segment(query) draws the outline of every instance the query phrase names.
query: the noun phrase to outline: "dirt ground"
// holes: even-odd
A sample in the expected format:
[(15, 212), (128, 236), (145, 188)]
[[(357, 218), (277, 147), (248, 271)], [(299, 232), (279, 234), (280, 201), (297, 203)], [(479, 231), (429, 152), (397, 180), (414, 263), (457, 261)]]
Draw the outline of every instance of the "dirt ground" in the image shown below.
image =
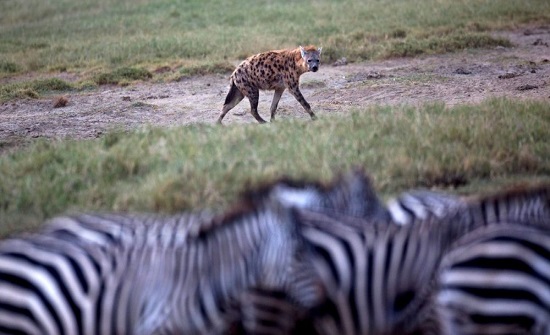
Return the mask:
[[(344, 114), (351, 110), (375, 104), (381, 105), (418, 104), (434, 101), (443, 102), (448, 105), (475, 103), (492, 96), (504, 96), (522, 99), (550, 100), (550, 27), (534, 27), (513, 31), (494, 33), (509, 39), (515, 46), (510, 48), (499, 47), (491, 49), (471, 50), (450, 54), (348, 64), (343, 59), (334, 64), (322, 64), (320, 72), (303, 74), (301, 82), (302, 93), (311, 105), (314, 112), (320, 116), (339, 113)], [(217, 118), (228, 89), (228, 75), (207, 75), (164, 84), (146, 82), (126, 87), (103, 86), (93, 91), (67, 94), (68, 104), (61, 108), (53, 108), (57, 97), (51, 96), (40, 99), (29, 99), (10, 101), (0, 105), (0, 143), (5, 143), (0, 152), (34, 138), (62, 138), (67, 137), (81, 139), (98, 137), (110, 129), (133, 129), (147, 124), (157, 126), (174, 126), (200, 122), (213, 123)], [(285, 92), (279, 104), (278, 118), (309, 118), (300, 105), (289, 93)], [(245, 99), (224, 118), (224, 124), (256, 122), (249, 113), (249, 104)], [(259, 113), (268, 120), (272, 92), (262, 92), (260, 96)]]

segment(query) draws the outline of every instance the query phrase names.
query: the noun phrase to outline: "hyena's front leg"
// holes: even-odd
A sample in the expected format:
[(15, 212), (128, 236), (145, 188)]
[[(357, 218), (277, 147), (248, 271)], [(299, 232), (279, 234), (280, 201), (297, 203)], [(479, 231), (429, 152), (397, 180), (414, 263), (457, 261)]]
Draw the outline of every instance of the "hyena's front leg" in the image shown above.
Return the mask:
[(279, 89), (281, 88), (276, 88), (275, 91), (272, 102), (270, 110), (271, 116), (271, 120), (272, 122), (275, 118), (276, 110), (281, 97), (285, 89), (285, 88)]
[(259, 123), (264, 123), (266, 122), (258, 113), (258, 109), (257, 111), (259, 100), (259, 90), (257, 89), (250, 88), (247, 92), (247, 96), (250, 102), (251, 109), (251, 113), (254, 117)]
[(317, 118), (316, 117), (315, 115), (311, 110), (311, 108), (309, 104), (305, 99), (300, 91), (298, 85), (296, 84), (292, 84), (294, 85), (289, 85), (289, 91), (303, 107), (313, 120)]

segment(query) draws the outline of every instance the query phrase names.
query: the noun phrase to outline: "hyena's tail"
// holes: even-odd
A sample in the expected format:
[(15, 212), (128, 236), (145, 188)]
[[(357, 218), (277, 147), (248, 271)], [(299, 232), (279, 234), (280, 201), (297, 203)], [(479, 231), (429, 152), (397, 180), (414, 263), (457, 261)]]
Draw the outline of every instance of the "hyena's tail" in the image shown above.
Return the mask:
[(242, 94), (236, 86), (232, 78), (230, 81), (230, 89), (227, 95), (225, 100), (224, 105), (231, 105), (231, 101), (232, 102), (236, 99), (240, 98), (239, 101), (242, 100)]
[(242, 100), (243, 100), (244, 96), (240, 90), (237, 87), (233, 81), (233, 78), (231, 78), (230, 83), (230, 89), (226, 97), (222, 111), (217, 121), (219, 123), (221, 123), (225, 115)]

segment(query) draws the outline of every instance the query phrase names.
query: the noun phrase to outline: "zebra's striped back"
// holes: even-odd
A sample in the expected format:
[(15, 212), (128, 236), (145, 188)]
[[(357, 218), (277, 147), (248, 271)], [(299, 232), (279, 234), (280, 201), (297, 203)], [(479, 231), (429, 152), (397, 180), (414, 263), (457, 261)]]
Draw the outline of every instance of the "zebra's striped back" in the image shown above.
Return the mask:
[(447, 193), (424, 190), (413, 190), (404, 192), (397, 197), (390, 199), (387, 203), (387, 208), (393, 223), (404, 225), (415, 221), (427, 219), (429, 216), (442, 217), (464, 204), (464, 199)]
[(550, 231), (515, 225), (500, 225), (487, 227), (470, 234), (444, 258), (440, 279), (441, 287), (437, 295), (437, 302), (447, 329), (454, 334), (550, 334)]
[[(398, 223), (403, 224), (419, 224), (425, 226), (424, 221), (442, 225), (441, 234), (446, 236), (440, 238), (449, 244), (441, 250), (446, 250), (453, 243), (467, 234), (481, 227), (511, 222), (542, 227), (549, 227), (550, 222), (549, 209), (549, 187), (543, 185), (538, 187), (514, 190), (493, 195), (474, 198), (461, 198), (439, 192), (423, 191), (413, 191), (405, 192), (390, 204), (388, 210), (389, 215), (394, 218), (401, 218)], [(357, 315), (364, 315), (359, 311), (354, 315), (350, 314), (353, 309), (350, 305), (356, 302), (352, 300), (347, 301), (340, 299), (338, 304), (332, 299), (328, 305), (332, 304), (329, 321), (320, 331), (327, 334), (354, 333), (351, 320), (358, 320)], [(348, 211), (345, 205), (338, 206), (339, 210), (333, 211), (325, 211), (319, 206), (311, 206), (311, 201), (303, 201), (304, 197), (300, 197), (292, 204), (300, 211), (306, 211), (311, 210), (326, 213), (355, 215), (362, 212), (364, 220), (358, 220), (358, 225), (370, 226), (375, 221), (384, 221), (393, 222), (386, 219), (384, 215), (372, 215), (368, 212)], [(251, 311), (254, 302), (258, 305), (258, 309), (265, 311), (268, 303), (262, 302), (262, 294), (275, 305), (282, 306), (280, 299), (274, 303), (268, 292), (261, 292), (252, 298)], [(424, 320), (417, 317), (417, 323), (425, 322), (422, 326), (424, 331), (441, 331), (439, 321), (429, 317)], [(354, 189), (349, 185), (365, 179), (362, 171), (355, 171), (348, 175), (348, 179), (351, 183), (342, 183), (340, 187)], [(353, 199), (354, 202), (367, 202), (373, 200), (379, 207), (376, 196), (359, 196), (369, 192), (355, 192), (358, 196)], [(326, 245), (325, 249), (317, 246), (317, 253), (330, 256), (330, 246)], [(356, 262), (349, 260), (350, 264), (348, 277), (353, 278), (357, 277), (353, 266)], [(334, 265), (345, 261), (345, 257), (331, 259)], [(358, 259), (364, 256), (348, 251), (347, 257), (354, 257)], [(331, 282), (334, 295), (339, 290), (337, 282)], [(368, 273), (359, 277), (370, 281), (374, 275)], [(293, 314), (279, 318), (283, 320), (292, 319)], [(335, 320), (340, 324), (331, 330)], [(352, 248), (342, 241), (343, 248)], [(395, 280), (395, 276), (389, 276), (387, 280)], [(349, 190), (342, 193), (349, 194), (355, 193)], [(344, 225), (349, 224), (349, 220), (343, 220)], [(397, 327), (397, 323), (392, 323), (388, 321), (393, 327)], [(358, 285), (366, 285), (359, 280)], [(364, 188), (365, 182), (359, 182)], [(332, 241), (330, 235), (326, 241)], [(332, 264), (329, 258), (326, 264)], [(358, 328), (355, 333), (362, 333)], [(275, 323), (270, 319), (269, 324)], [(262, 314), (256, 310), (255, 314)], [(258, 323), (262, 321), (253, 320)]]
[(405, 226), (389, 225), (385, 222), (377, 223), (358, 218), (330, 215), (302, 210), (298, 215), (303, 227), (304, 237), (314, 250), (313, 262), (324, 284), (328, 296), (327, 301), (320, 314), (314, 317), (315, 328), (322, 334), (411, 334), (421, 326), (415, 323), (419, 314), (427, 313), (429, 306), (429, 298), (432, 293), (438, 267), (446, 249), (453, 242), (444, 231), (444, 226), (434, 222)]
[(269, 200), (258, 204), (239, 204), (237, 209), (222, 217), (211, 218), (211, 214), (188, 214), (172, 217), (105, 214), (86, 214), (55, 219), (40, 233), (2, 241), (0, 245), (0, 329), (7, 333), (52, 334), (151, 334), (195, 333), (208, 334), (226, 331), (236, 320), (239, 299), (249, 288), (262, 287), (285, 292), (297, 306), (312, 308), (321, 298), (322, 292), (310, 264), (295, 221), (289, 210)]
[[(495, 229), (502, 225), (514, 224), (519, 227), (529, 226), (545, 232), (550, 231), (550, 187), (543, 186), (511, 191), (489, 196), (470, 198), (440, 218), (433, 214), (425, 220), (417, 219), (409, 225), (402, 226), (340, 216), (328, 217), (324, 214), (300, 210), (300, 222), (305, 225), (304, 232), (307, 241), (314, 245), (315, 254), (314, 258), (329, 296), (325, 317), (321, 318), (319, 332), (329, 334), (365, 334), (406, 333), (415, 330), (442, 332), (440, 321), (426, 315), (434, 311), (433, 301), (428, 298), (437, 292), (436, 287), (431, 285), (437, 280), (438, 263), (462, 238), (481, 229)], [(412, 309), (419, 313), (409, 313)]]

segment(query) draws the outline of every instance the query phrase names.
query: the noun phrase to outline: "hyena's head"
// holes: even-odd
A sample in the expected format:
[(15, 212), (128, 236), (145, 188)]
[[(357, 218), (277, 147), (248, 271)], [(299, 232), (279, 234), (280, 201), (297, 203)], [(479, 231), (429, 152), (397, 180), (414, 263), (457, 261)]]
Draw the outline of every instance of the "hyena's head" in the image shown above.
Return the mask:
[(314, 72), (315, 72), (319, 69), (320, 63), (320, 57), (322, 49), (323, 48), (317, 48), (313, 46), (309, 46), (305, 47), (300, 46), (300, 50), (302, 58), (307, 66), (308, 70)]

